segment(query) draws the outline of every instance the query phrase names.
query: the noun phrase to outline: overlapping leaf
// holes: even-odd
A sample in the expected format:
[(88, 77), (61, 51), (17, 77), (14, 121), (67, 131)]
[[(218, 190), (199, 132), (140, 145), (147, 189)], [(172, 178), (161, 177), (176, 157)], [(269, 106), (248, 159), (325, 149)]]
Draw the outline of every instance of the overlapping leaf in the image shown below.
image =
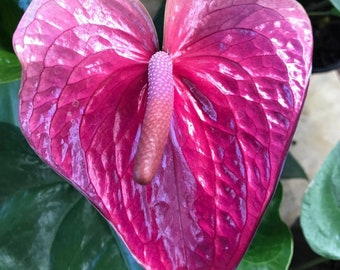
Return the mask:
[(0, 269), (12, 270), (35, 269), (77, 269), (81, 268), (94, 269), (128, 269), (127, 265), (124, 261), (118, 244), (108, 225), (90, 204), (68, 184), (63, 182), (63, 179), (46, 166), (34, 153), (27, 144), (18, 127), (5, 123), (0, 122), (0, 168), (1, 172), (0, 187)]
[(314, 180), (310, 184), (304, 195), (302, 204), (301, 215), (301, 226), (305, 237), (308, 243), (314, 252), (324, 257), (336, 260), (340, 260), (340, 222), (339, 218), (340, 212), (340, 186), (339, 182), (340, 174), (340, 144), (339, 142), (329, 154), (324, 161)]
[(13, 82), (2, 84), (0, 84), (0, 121), (3, 122), (10, 123), (14, 125), (19, 125), (18, 114), (18, 91), (20, 87), (20, 81), (13, 81)]
[(296, 2), (248, 1), (243, 2), (194, 0), (186, 1), (168, 0), (165, 15), (164, 50), (170, 54), (174, 62), (175, 102), (170, 134), (161, 165), (152, 184), (143, 188), (132, 181), (132, 167), (145, 107), (147, 61), (157, 49), (157, 40), (151, 20), (138, 1), (63, 1), (37, 0), (32, 2), (14, 36), (15, 48), (24, 69), (20, 108), (21, 124), (28, 141), (41, 157), (85, 194), (112, 224), (140, 262), (148, 269), (177, 269), (187, 267), (191, 269), (232, 269), (237, 265), (249, 244), (261, 217), (273, 193), (304, 100), (310, 69), (312, 41), (310, 27), (306, 14)]
[(12, 53), (0, 49), (0, 84), (6, 83), (11, 81), (18, 80), (20, 77), (21, 73), (21, 69), (20, 64), (16, 56)]
[(240, 270), (265, 270), (288, 269), (293, 255), (293, 240), (288, 227), (281, 219), (279, 214), (280, 202), (281, 202), (283, 193), (280, 182), (273, 198), (270, 203), (264, 215), (260, 225), (250, 246), (237, 269)]

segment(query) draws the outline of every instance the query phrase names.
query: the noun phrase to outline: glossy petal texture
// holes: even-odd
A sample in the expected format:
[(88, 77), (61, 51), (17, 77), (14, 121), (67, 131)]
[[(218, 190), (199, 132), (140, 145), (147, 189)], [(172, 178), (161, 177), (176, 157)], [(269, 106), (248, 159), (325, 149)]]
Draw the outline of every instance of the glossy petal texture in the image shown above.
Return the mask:
[(160, 166), (152, 183), (146, 187), (133, 182), (133, 164), (146, 105), (147, 77), (147, 63), (156, 50), (157, 41), (151, 19), (137, 0), (84, 1), (33, 0), (14, 35), (14, 47), (23, 66), (23, 83), (20, 95), (20, 118), (23, 131), (31, 145), (43, 159), (75, 185), (113, 225), (136, 257), (147, 269), (232, 269), (236, 267), (250, 242), (262, 215), (273, 193), (304, 99), (310, 71), (312, 45), (310, 23), (302, 8), (292, 0), (281, 1), (181, 0), (167, 0), (164, 49), (172, 57), (174, 80), (174, 107), (169, 136)]
[(187, 262), (197, 268), (209, 266), (213, 269), (232, 269), (238, 264), (252, 237), (263, 212), (274, 191), (300, 112), (305, 96), (311, 68), (312, 37), (309, 21), (303, 9), (294, 1), (230, 1), (226, 0), (206, 1), (189, 0), (185, 1), (168, 0), (167, 5), (165, 23), (164, 50), (173, 55), (175, 83), (175, 103), (171, 140), (180, 158), (191, 175), (185, 180), (186, 186), (181, 185), (182, 180), (178, 177), (179, 193), (179, 210), (183, 217), (181, 223), (184, 241), (196, 245), (187, 245), (185, 254)]
[[(70, 1), (34, 0), (28, 8), (15, 33), (13, 40), (15, 50), (23, 66), (22, 88), (20, 94), (20, 117), (22, 129), (29, 142), (42, 158), (61, 174), (75, 184), (109, 219), (111, 210), (107, 204), (109, 190), (115, 185), (121, 175), (126, 173), (130, 163), (137, 131), (143, 118), (145, 93), (147, 78), (147, 67), (149, 59), (156, 50), (158, 41), (150, 18), (142, 4), (135, 0), (125, 1)], [(97, 166), (101, 167), (97, 172), (92, 169)]]

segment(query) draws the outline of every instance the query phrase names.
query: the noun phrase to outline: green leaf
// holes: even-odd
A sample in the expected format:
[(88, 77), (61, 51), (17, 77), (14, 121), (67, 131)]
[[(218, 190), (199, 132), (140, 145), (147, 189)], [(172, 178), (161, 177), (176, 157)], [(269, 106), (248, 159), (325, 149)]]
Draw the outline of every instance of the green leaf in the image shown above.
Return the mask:
[(340, 259), (340, 183), (340, 141), (324, 161), (314, 180), (310, 184), (303, 198), (301, 214), (301, 226), (306, 240), (315, 253), (327, 258), (338, 260)]
[(0, 269), (12, 270), (61, 269), (127, 269), (122, 253), (108, 224), (86, 200), (70, 185), (54, 173), (37, 157), (29, 147), (17, 127), (6, 123), (0, 123), (0, 169), (1, 173), (0, 182), (1, 187), (0, 192)]
[(19, 126), (18, 115), (18, 92), (20, 88), (20, 81), (12, 81), (14, 82), (4, 84), (0, 84), (0, 121), (2, 122), (6, 122), (14, 125)]
[(337, 10), (340, 10), (340, 0), (330, 0), (330, 1)]
[(338, 9), (334, 7), (334, 9), (333, 7), (330, 11), (330, 15), (331, 15), (335, 16), (340, 17), (340, 9)]
[(23, 192), (32, 188), (39, 187), (49, 186), (54, 183), (59, 183), (63, 180), (50, 169), (40, 160), (29, 146), (18, 128), (6, 123), (0, 123), (0, 169), (1, 173), (0, 182), (0, 205), (18, 192)]
[(281, 175), (281, 179), (285, 179), (298, 178), (308, 179), (307, 175), (306, 174), (301, 166), (298, 162), (293, 156), (292, 154), (288, 153), (283, 170)]
[(292, 257), (293, 249), (293, 240), (289, 229), (285, 223), (281, 219), (279, 215), (279, 208), (282, 198), (282, 187), (280, 183), (271, 202), (268, 207), (255, 236), (246, 254), (237, 269), (240, 270), (269, 270), (288, 269)]
[(114, 233), (112, 226), (111, 228), (113, 233), (116, 237), (116, 239), (119, 245), (127, 266), (128, 266), (128, 269), (133, 270), (143, 270), (142, 266), (139, 264), (138, 263), (131, 254), (130, 252), (120, 237), (119, 238), (115, 232)]
[(50, 264), (51, 256), (51, 247), (54, 240), (54, 236), (60, 228), (55, 225), (60, 223), (63, 218), (64, 213), (68, 211), (70, 205), (79, 200), (79, 195), (74, 192), (71, 187), (66, 184), (59, 183), (50, 186), (36, 187), (30, 189), (18, 191), (7, 198), (0, 207), (0, 269), (48, 269)]
[(0, 49), (0, 84), (5, 83), (12, 81), (17, 80), (21, 78), (21, 65), (15, 54)]
[(87, 201), (83, 199), (79, 199), (67, 212), (60, 223), (52, 246), (51, 255), (52, 260), (51, 265), (51, 269), (77, 269), (81, 266), (86, 269), (127, 269), (120, 251), (107, 223)]

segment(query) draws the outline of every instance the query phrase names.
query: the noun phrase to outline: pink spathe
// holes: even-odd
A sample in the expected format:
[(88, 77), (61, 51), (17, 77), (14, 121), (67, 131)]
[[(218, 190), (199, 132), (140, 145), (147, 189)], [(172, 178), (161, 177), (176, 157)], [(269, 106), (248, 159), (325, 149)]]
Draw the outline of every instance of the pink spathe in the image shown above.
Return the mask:
[[(302, 7), (294, 0), (277, 1), (269, 0), (168, 0), (166, 4), (163, 47), (160, 53), (156, 32), (151, 19), (139, 0), (68, 0), (32, 0), (13, 37), (13, 45), (23, 67), (19, 112), (22, 131), (39, 156), (88, 198), (116, 230), (137, 260), (147, 269), (235, 269), (247, 249), (274, 191), (304, 102), (311, 69), (312, 35), (309, 19)], [(164, 71), (152, 65), (154, 53)], [(136, 183), (134, 178), (143, 183), (150, 182), (147, 186)]]

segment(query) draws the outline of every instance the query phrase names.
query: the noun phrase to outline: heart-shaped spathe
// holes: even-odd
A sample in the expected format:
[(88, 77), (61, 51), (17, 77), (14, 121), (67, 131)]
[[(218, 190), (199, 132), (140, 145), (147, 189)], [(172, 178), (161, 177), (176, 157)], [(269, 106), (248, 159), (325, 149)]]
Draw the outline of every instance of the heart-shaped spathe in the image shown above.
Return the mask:
[(170, 55), (173, 66), (174, 102), (169, 134), (160, 165), (151, 184), (142, 186), (133, 181), (133, 166), (145, 111), (148, 90), (147, 77), (148, 61), (157, 50), (158, 42), (152, 21), (139, 0), (69, 0), (32, 0), (13, 37), (14, 48), (23, 66), (22, 87), (20, 93), (20, 121), (24, 135), (41, 158), (67, 179), (90, 200), (112, 225), (141, 264), (148, 269), (235, 269), (248, 246), (275, 188), (305, 98), (311, 67), (312, 37), (310, 23), (302, 7), (293, 0), (278, 1), (266, 0), (233, 1), (229, 0), (168, 0), (166, 4), (163, 50)]

